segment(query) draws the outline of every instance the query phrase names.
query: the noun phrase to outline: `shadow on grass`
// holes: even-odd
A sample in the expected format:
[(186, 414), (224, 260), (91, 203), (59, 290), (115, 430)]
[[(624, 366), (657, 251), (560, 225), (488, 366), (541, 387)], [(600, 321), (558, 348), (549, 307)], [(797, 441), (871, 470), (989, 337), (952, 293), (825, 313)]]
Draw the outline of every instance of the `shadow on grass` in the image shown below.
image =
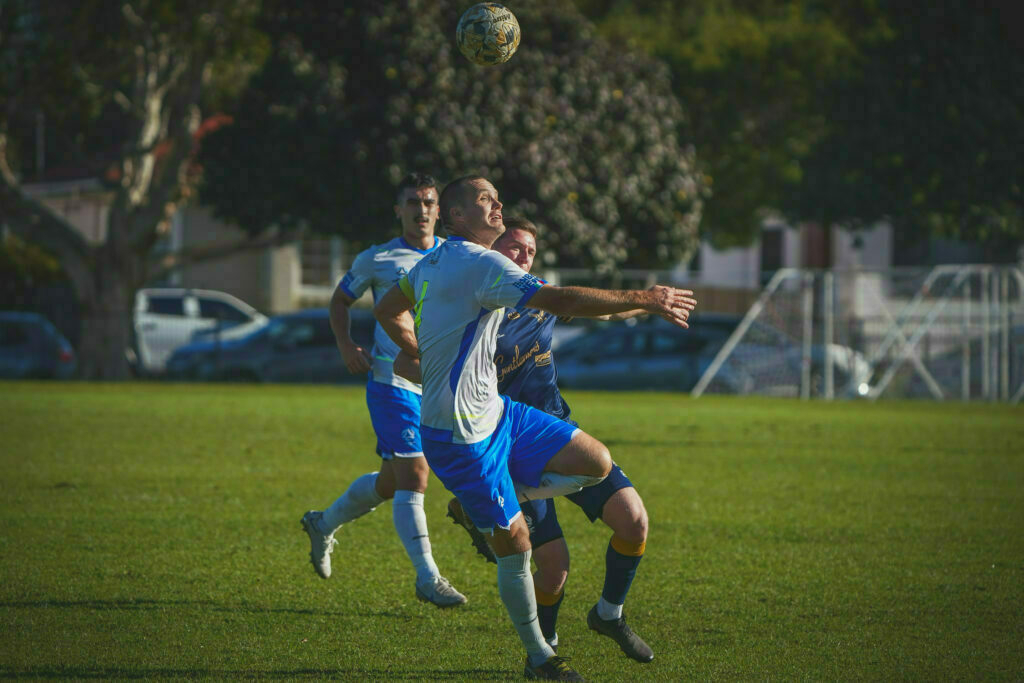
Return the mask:
[(201, 669), (145, 668), (134, 669), (117, 667), (81, 668), (69, 667), (65, 668), (34, 668), (22, 670), (0, 668), (0, 677), (7, 679), (24, 678), (63, 679), (142, 679), (165, 678), (173, 679), (209, 677), (222, 679), (241, 678), (249, 679), (256, 678), (282, 679), (303, 678), (318, 680), (333, 678), (358, 680), (509, 680), (510, 672), (505, 670), (473, 669), (438, 671), (407, 669), (379, 669), (357, 668), (274, 670), (264, 671), (254, 670)]
[(8, 608), (19, 609), (86, 609), (103, 611), (142, 610), (162, 610), (168, 608), (195, 608), (218, 612), (243, 613), (272, 613), (317, 616), (377, 617), (411, 620), (415, 618), (415, 614), (392, 610), (367, 610), (363, 611), (276, 607), (269, 607), (250, 605), (224, 605), (211, 601), (193, 600), (115, 599), (113, 600), (45, 600), (0, 602), (0, 609)]

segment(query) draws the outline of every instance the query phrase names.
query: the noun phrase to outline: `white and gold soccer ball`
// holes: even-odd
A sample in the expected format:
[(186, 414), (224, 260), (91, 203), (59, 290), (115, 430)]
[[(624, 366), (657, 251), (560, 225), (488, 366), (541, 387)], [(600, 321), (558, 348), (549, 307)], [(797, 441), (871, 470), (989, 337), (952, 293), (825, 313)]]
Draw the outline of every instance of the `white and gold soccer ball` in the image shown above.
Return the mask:
[(517, 50), (521, 36), (519, 24), (513, 13), (502, 5), (494, 2), (482, 2), (471, 7), (463, 13), (458, 23), (456, 35), (459, 49), (465, 57), (475, 64), (485, 66), (501, 64), (509, 60)]

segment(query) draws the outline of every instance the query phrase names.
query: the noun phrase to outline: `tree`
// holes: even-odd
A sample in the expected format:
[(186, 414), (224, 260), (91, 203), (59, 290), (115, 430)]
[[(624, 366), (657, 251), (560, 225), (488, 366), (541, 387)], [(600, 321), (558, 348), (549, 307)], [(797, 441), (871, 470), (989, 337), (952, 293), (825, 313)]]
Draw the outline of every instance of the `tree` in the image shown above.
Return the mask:
[[(893, 223), (902, 241), (915, 242), (934, 236), (1010, 244), (1024, 240), (1024, 192), (1019, 160), (1024, 146), (1024, 55), (1016, 30), (1021, 17), (1014, 5), (968, 0), (945, 0), (922, 7), (885, 6), (885, 29), (862, 43), (855, 69), (827, 89), (825, 103), (831, 127), (807, 161), (805, 178), (791, 198), (789, 211), (817, 220), (857, 226), (883, 219)], [(1014, 249), (1003, 249), (1012, 260)]]
[(1012, 243), (1024, 236), (1017, 155), (1024, 133), (1024, 59), (1013, 29), (1022, 23), (1019, 2), (944, 0), (927, 5), (869, 0), (838, 3), (815, 0), (694, 0), (681, 4), (664, 0), (578, 0), (610, 40), (637, 47), (666, 61), (672, 70), (675, 91), (688, 105), (702, 162), (714, 181), (714, 197), (706, 206), (702, 230), (719, 246), (748, 243), (758, 235), (763, 214), (780, 213), (794, 222), (840, 223), (852, 229), (884, 218), (894, 224), (898, 241), (915, 242), (934, 235)]
[(691, 124), (685, 132), (700, 147), (702, 164), (714, 186), (714, 197), (707, 203), (701, 232), (718, 247), (748, 244), (759, 236), (762, 220), (768, 213), (778, 213), (804, 176), (803, 161), (828, 129), (828, 118), (820, 101), (821, 86), (850, 66), (858, 34), (873, 27), (873, 16), (857, 2), (841, 5), (813, 0), (692, 0), (682, 4), (665, 0), (579, 0), (584, 12), (596, 20), (601, 33), (618, 45), (633, 46), (665, 61), (672, 71), (674, 92), (688, 105)]
[(219, 215), (255, 229), (270, 225), (306, 225), (313, 231), (340, 234), (360, 246), (389, 237), (395, 232), (390, 212), (396, 183), (410, 168), (431, 172), (444, 181), (472, 171), (493, 178), (509, 213), (524, 213), (540, 225), (545, 262), (569, 266), (591, 266), (608, 275), (620, 264), (666, 265), (693, 254), (706, 188), (693, 147), (681, 144), (677, 129), (686, 116), (674, 94), (664, 65), (629, 50), (612, 50), (568, 1), (522, 0), (513, 8), (524, 31), (521, 46), (510, 62), (498, 67), (476, 67), (463, 58), (454, 44), (455, 27), (464, 5), (451, 0), (359, 1), (310, 7), (288, 2), (268, 3), (264, 30), (274, 37), (275, 51), (233, 112), (234, 124), (212, 135), (203, 146), (204, 183), (201, 196)]
[[(84, 377), (110, 380), (128, 375), (124, 351), (129, 344), (133, 293), (160, 266), (151, 262), (151, 248), (168, 226), (168, 218), (193, 195), (198, 179), (193, 155), (205, 107), (218, 106), (236, 95), (248, 72), (260, 62), (264, 41), (252, 28), (258, 5), (254, 0), (139, 0), (111, 3), (100, 0), (10, 0), (0, 10), (0, 220), (8, 230), (55, 255), (72, 283), (82, 307), (82, 342), (78, 351)], [(51, 154), (104, 178), (112, 196), (104, 243), (91, 244), (73, 227), (27, 195), (20, 183), (37, 175), (39, 165), (32, 152), (31, 133), (38, 113), (63, 144), (51, 146)], [(181, 260), (228, 251), (244, 245), (223, 245), (180, 255)]]

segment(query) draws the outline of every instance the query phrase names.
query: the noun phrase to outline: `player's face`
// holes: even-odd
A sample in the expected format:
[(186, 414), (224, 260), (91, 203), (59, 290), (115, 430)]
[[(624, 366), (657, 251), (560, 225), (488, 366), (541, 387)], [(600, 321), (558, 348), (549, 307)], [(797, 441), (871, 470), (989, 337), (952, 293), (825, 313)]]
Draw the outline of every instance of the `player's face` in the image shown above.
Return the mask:
[(429, 237), (434, 234), (435, 225), (439, 215), (439, 206), (438, 193), (434, 187), (413, 189), (405, 187), (398, 198), (398, 203), (394, 206), (395, 214), (401, 222), (403, 235), (413, 238)]
[(473, 230), (488, 230), (499, 236), (504, 230), (502, 219), (502, 205), (498, 198), (498, 192), (488, 180), (478, 179), (469, 182), (473, 189), (473, 193), (463, 210), (467, 226)]
[(512, 229), (503, 234), (493, 246), (495, 250), (503, 254), (526, 272), (530, 272), (537, 251), (535, 238), (530, 232), (519, 229)]

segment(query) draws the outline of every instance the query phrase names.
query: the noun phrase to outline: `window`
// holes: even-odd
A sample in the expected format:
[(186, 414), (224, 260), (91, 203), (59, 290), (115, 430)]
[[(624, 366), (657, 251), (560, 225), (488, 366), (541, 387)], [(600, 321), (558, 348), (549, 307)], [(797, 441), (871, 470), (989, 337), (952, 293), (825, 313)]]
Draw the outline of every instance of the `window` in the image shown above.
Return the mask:
[(313, 286), (335, 286), (340, 278), (342, 255), (342, 245), (339, 237), (311, 237), (303, 240), (300, 246), (301, 284)]
[(335, 337), (328, 318), (314, 320), (313, 333), (313, 337), (310, 342), (310, 345), (317, 346), (324, 346), (333, 347), (336, 343)]
[(708, 340), (691, 334), (658, 333), (653, 335), (651, 342), (651, 353), (659, 355), (669, 355), (676, 354), (697, 353), (707, 345)]
[(219, 300), (206, 298), (199, 298), (200, 317), (205, 318), (215, 319), (219, 321), (235, 323), (244, 323), (250, 320), (249, 316), (233, 306), (225, 302)]
[(5, 347), (11, 347), (28, 343), (29, 337), (23, 325), (15, 322), (4, 322), (0, 324), (0, 346)]
[(184, 316), (184, 301), (183, 297), (177, 296), (154, 296), (148, 298), (148, 312), (154, 314), (178, 316)]

